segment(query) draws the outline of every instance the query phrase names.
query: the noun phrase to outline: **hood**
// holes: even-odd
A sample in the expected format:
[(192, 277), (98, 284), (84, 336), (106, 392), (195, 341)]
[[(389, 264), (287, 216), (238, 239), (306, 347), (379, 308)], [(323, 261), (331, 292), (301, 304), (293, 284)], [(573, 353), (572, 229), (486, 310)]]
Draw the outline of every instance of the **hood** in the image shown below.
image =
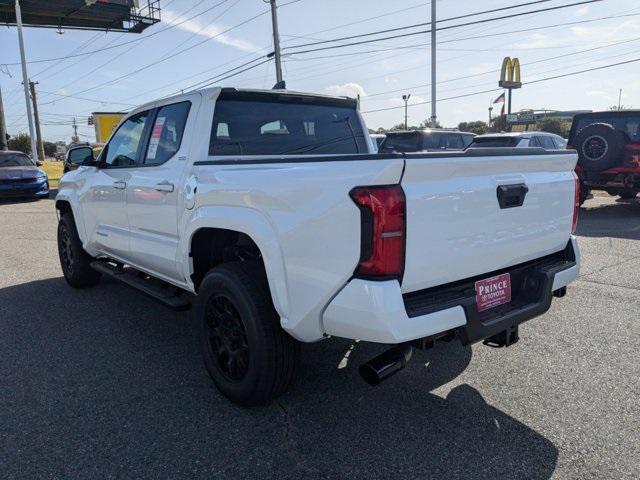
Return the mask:
[(0, 180), (27, 179), (32, 179), (36, 177), (43, 170), (41, 170), (34, 166), (32, 167), (25, 167), (22, 166), (18, 167), (4, 167), (0, 168)]

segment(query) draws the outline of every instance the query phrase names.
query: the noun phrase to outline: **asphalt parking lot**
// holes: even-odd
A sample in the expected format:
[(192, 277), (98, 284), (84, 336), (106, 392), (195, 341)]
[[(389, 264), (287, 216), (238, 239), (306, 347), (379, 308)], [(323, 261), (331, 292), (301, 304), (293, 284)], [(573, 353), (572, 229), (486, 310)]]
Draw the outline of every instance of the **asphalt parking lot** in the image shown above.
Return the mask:
[(342, 360), (351, 345), (344, 341), (329, 341), (305, 346), (300, 377), (289, 393), (267, 407), (247, 410), (233, 406), (216, 392), (201, 362), (193, 322), (189, 315), (170, 312), (152, 301), (109, 280), (82, 292), (68, 287), (61, 276), (56, 251), (56, 218), (52, 200), (0, 203), (0, 478), (94, 479), (99, 478), (339, 478), (636, 479), (640, 477), (640, 322), (640, 202), (599, 196), (586, 202), (578, 227), (583, 258), (581, 279), (569, 287), (567, 297), (555, 301), (549, 313), (520, 327), (521, 342), (505, 350), (478, 345), (464, 349), (456, 341), (416, 355), (409, 368), (378, 387), (369, 387), (357, 376), (357, 366), (381, 350), (371, 345), (355, 344), (345, 368)]

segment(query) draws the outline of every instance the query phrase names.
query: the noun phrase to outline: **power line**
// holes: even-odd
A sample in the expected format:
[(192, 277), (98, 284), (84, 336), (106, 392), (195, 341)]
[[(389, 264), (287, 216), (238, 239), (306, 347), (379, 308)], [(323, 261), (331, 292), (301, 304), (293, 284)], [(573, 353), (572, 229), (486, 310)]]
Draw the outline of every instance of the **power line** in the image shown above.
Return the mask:
[[(67, 56), (44, 59), (32, 60), (25, 63), (32, 64), (43, 63), (72, 58), (89, 55), (100, 52), (116, 48), (145, 40), (151, 37), (172, 29), (188, 21), (213, 9), (220, 5), (216, 4), (193, 16), (154, 32), (147, 35), (124, 42), (115, 45), (102, 47), (102, 48)], [(1, 62), (5, 65), (10, 66), (20, 65), (20, 62), (7, 63)], [(196, 6), (200, 5), (205, 0), (200, 0), (199, 2), (187, 10), (187, 12), (192, 10)], [(229, 0), (223, 0), (220, 4), (224, 3)]]
[[(602, 0), (584, 0), (570, 4), (550, 7), (540, 9), (527, 11), (469, 22), (436, 28), (436, 31), (440, 31), (491, 22), (527, 15), (551, 11), (587, 4), (604, 1)], [(316, 42), (294, 45), (282, 48), (288, 50), (352, 39), (404, 30), (428, 25), (428, 23), (421, 23), (412, 25), (362, 34), (354, 35)], [(294, 52), (298, 54), (337, 48), (343, 48), (349, 46), (358, 45), (385, 40), (430, 33), (431, 29), (379, 38), (350, 43), (317, 48)], [(503, 8), (515, 8), (526, 4)], [(479, 12), (474, 15), (479, 15), (487, 12)], [(438, 22), (440, 23), (449, 20), (445, 19)]]
[[(605, 69), (628, 64), (640, 62), (640, 58), (635, 58), (629, 60), (582, 70), (534, 80), (527, 82), (523, 82), (523, 85), (538, 83), (571, 76)], [(456, 99), (494, 92), (502, 91), (501, 87), (492, 89), (468, 93), (440, 99), (439, 101)], [(396, 106), (392, 107), (388, 107), (360, 112), (363, 113), (371, 113), (392, 110), (400, 108), (404, 108), (404, 106)], [(425, 101), (412, 104), (408, 106), (414, 106), (423, 105), (431, 103), (430, 101)]]

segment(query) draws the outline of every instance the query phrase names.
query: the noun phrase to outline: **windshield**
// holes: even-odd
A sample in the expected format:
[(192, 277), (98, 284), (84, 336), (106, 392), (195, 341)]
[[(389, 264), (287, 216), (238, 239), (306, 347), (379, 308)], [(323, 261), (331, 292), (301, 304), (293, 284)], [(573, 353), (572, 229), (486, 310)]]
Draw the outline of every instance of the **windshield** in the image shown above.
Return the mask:
[(5, 167), (32, 167), (35, 165), (32, 161), (27, 155), (21, 154), (0, 154), (0, 168)]
[(295, 98), (285, 98), (278, 101), (269, 98), (261, 99), (225, 99), (216, 101), (209, 151), (210, 155), (344, 154), (368, 153), (368, 145), (360, 117), (356, 109), (334, 104), (313, 103), (313, 99), (298, 102)]
[(601, 115), (591, 115), (580, 118), (578, 118), (572, 132), (574, 135), (586, 126), (596, 123), (606, 123), (611, 125), (617, 130), (622, 131), (631, 142), (636, 143), (640, 143), (640, 115), (636, 113), (637, 114), (621, 115), (609, 115), (605, 114)]

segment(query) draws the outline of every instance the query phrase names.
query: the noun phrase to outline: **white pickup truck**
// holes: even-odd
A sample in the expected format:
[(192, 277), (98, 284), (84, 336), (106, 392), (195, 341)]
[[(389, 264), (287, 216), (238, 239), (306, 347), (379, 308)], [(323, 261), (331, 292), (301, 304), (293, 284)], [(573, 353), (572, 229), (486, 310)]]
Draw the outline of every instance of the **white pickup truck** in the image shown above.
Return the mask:
[(59, 213), (58, 244), (63, 274), (72, 287), (94, 286), (103, 274), (118, 279), (176, 310), (193, 307), (202, 327), (202, 348), (207, 369), (220, 391), (234, 402), (246, 405), (264, 403), (286, 390), (294, 375), (300, 343), (338, 337), (391, 345), (390, 349), (359, 368), (366, 381), (375, 384), (404, 367), (414, 347), (428, 348), (435, 340), (457, 337), (465, 344), (481, 341), (498, 347), (517, 342), (519, 324), (548, 310), (553, 296), (562, 296), (580, 269), (578, 247), (572, 232), (577, 220), (576, 152), (564, 150), (522, 149), (483, 149), (440, 153), (376, 154), (354, 100), (280, 90), (269, 91), (211, 88), (149, 103), (128, 113), (96, 159), (88, 146), (70, 151), (71, 161), (82, 165), (61, 179), (55, 205)]

